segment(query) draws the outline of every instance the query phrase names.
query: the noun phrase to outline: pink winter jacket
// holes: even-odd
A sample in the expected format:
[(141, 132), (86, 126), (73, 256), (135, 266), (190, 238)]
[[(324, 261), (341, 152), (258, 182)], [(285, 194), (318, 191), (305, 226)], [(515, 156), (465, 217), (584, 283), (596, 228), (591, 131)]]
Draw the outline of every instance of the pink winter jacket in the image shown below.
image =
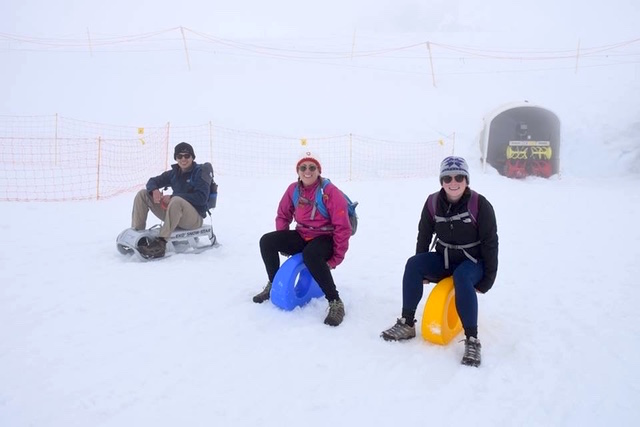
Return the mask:
[[(346, 200), (339, 189), (331, 183), (327, 184), (324, 189), (324, 203), (330, 218), (325, 218), (316, 210), (314, 220), (310, 219), (313, 208), (313, 203), (303, 203), (303, 197), (314, 202), (316, 190), (320, 191), (321, 177), (316, 183), (308, 187), (300, 186), (300, 196), (297, 207), (293, 205), (294, 190), (298, 182), (294, 182), (288, 187), (279, 204), (276, 219), (276, 230), (288, 230), (293, 219), (297, 223), (296, 231), (307, 241), (321, 235), (333, 234), (333, 256), (326, 262), (331, 268), (335, 268), (343, 261), (349, 246), (349, 239), (351, 235), (351, 228), (348, 216), (348, 208)], [(324, 227), (334, 228), (329, 230), (323, 230)]]

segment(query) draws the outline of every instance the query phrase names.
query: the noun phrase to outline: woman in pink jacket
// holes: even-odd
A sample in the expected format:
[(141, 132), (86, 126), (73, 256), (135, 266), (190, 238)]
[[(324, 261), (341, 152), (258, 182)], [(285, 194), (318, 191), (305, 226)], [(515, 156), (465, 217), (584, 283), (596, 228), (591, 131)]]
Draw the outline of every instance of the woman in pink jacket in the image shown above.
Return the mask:
[[(304, 262), (310, 273), (323, 291), (329, 303), (329, 312), (323, 323), (332, 326), (338, 326), (345, 316), (344, 305), (340, 298), (330, 270), (338, 266), (343, 260), (348, 249), (351, 232), (347, 203), (341, 191), (330, 182), (322, 189), (321, 165), (318, 159), (307, 151), (297, 163), (296, 168), (299, 179), (288, 187), (279, 204), (276, 219), (276, 230), (263, 235), (260, 241), (260, 250), (266, 269), (269, 281), (263, 290), (252, 298), (254, 302), (261, 303), (269, 299), (273, 280), (280, 266), (279, 253), (293, 255), (302, 252)], [(316, 192), (322, 192), (322, 199), (329, 217), (325, 217), (317, 210), (316, 199)], [(297, 222), (294, 230), (290, 230), (291, 221)], [(294, 205), (294, 193), (298, 194), (298, 203)]]

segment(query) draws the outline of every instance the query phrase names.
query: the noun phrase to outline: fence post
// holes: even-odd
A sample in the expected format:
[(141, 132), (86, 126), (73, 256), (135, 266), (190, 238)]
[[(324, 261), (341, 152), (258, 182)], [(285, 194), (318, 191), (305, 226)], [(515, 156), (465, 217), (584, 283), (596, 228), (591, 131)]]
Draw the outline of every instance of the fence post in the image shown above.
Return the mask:
[(213, 154), (214, 156), (213, 147), (213, 130), (212, 121), (209, 121), (209, 127), (210, 147), (210, 160), (212, 164), (214, 163), (214, 159)]
[(352, 179), (353, 150), (352, 147), (353, 142), (352, 139), (352, 133), (350, 133), (349, 136), (349, 181), (353, 180)]
[(57, 168), (58, 164), (58, 113), (56, 113), (55, 116), (55, 127), (54, 131), (55, 135), (54, 140), (54, 164)]
[(100, 200), (100, 176), (101, 154), (101, 144), (102, 140), (100, 136), (98, 138), (98, 149), (97, 162), (96, 191), (96, 200)]
[(185, 29), (181, 26), (180, 28), (184, 45), (184, 46), (186, 57), (187, 62), (188, 70), (191, 71), (190, 61), (189, 57), (189, 53), (188, 51), (186, 38), (184, 30)]
[(169, 168), (169, 147), (170, 127), (170, 122), (167, 122), (166, 136), (165, 149), (165, 165), (164, 170), (168, 170)]
[(456, 137), (455, 137), (456, 135), (455, 130), (452, 135), (452, 155), (454, 154), (455, 150), (455, 141)]
[(434, 71), (432, 55), (431, 44), (430, 42), (427, 42), (427, 47), (429, 54), (429, 60), (431, 69), (432, 77), (432, 83), (433, 87), (436, 87), (435, 76), (435, 71)]
[(575, 71), (574, 73), (577, 74), (580, 55), (580, 40), (579, 38), (578, 42), (576, 54)]

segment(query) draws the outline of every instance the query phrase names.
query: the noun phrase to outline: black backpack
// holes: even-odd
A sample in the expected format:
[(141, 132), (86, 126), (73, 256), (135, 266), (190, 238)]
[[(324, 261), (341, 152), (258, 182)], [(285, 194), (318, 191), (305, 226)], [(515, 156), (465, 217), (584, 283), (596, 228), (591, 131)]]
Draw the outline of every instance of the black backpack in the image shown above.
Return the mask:
[[(210, 162), (206, 162), (202, 164), (198, 164), (192, 169), (189, 181), (192, 184), (194, 180), (194, 176), (197, 171), (202, 170), (202, 176), (207, 175), (211, 178), (209, 193), (206, 206), (207, 206), (207, 212), (211, 214), (210, 210), (216, 207), (217, 198), (218, 186), (215, 182), (213, 168)], [(176, 173), (174, 169), (172, 173), (174, 177)], [(166, 189), (169, 187), (165, 187), (165, 191)]]
[[(470, 190), (471, 193), (468, 202), (468, 210), (469, 216), (473, 224), (477, 227), (478, 205), (478, 193), (473, 190)], [(439, 191), (429, 195), (427, 199), (427, 206), (429, 215), (431, 219), (435, 219), (436, 215), (435, 214), (436, 212), (437, 200), (440, 192)]]
[(191, 180), (193, 180), (193, 177), (196, 171), (201, 169), (204, 176), (204, 174), (208, 175), (211, 179), (209, 194), (207, 205), (208, 212), (211, 213), (210, 210), (215, 208), (217, 200), (218, 186), (215, 182), (213, 168), (210, 162), (206, 162), (202, 164), (197, 164), (195, 168), (193, 168), (191, 176)]

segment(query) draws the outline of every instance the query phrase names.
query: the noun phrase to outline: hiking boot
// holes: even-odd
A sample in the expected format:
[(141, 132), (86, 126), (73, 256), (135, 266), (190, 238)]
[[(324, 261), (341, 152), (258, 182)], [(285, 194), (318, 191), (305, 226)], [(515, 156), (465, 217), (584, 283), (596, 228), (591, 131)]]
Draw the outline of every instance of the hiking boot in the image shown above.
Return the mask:
[(161, 258), (165, 256), (166, 248), (167, 243), (165, 239), (161, 238), (151, 240), (147, 239), (147, 243), (145, 246), (142, 242), (138, 246), (138, 250), (143, 257), (149, 259)]
[(461, 364), (469, 366), (478, 367), (481, 363), (481, 343), (477, 338), (473, 337), (469, 337), (464, 340), (465, 346), (464, 354), (462, 359)]
[(406, 318), (398, 318), (396, 324), (390, 328), (382, 332), (381, 335), (382, 338), (387, 341), (395, 341), (406, 340), (411, 339), (416, 337), (416, 333), (415, 326), (411, 326), (406, 324)]
[(269, 281), (261, 292), (257, 294), (253, 297), (253, 302), (256, 303), (262, 303), (265, 301), (270, 299), (270, 294), (272, 286), (272, 285), (271, 281)]
[(329, 312), (324, 321), (325, 324), (332, 326), (337, 326), (341, 324), (345, 315), (345, 311), (343, 302), (339, 299), (329, 302)]

